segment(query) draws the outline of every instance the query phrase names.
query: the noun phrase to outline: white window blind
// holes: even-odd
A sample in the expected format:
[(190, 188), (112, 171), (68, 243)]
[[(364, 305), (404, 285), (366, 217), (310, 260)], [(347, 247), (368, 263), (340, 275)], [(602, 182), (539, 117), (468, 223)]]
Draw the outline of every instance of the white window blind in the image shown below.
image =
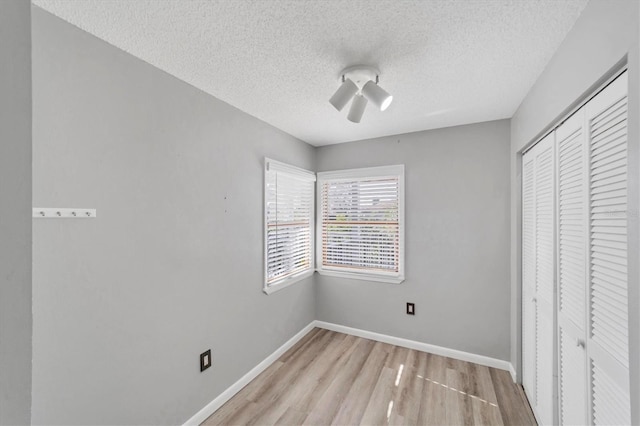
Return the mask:
[(318, 205), (321, 217), (317, 231), (318, 235), (318, 253), (317, 268), (320, 273), (387, 282), (402, 282), (404, 278), (404, 166), (400, 165), (350, 170), (318, 173)]
[(297, 281), (296, 278), (301, 278), (313, 273), (313, 229), (315, 220), (314, 215), (314, 190), (315, 174), (311, 172), (269, 159), (265, 159), (265, 197), (264, 201), (265, 215), (265, 280), (264, 291), (268, 293)]

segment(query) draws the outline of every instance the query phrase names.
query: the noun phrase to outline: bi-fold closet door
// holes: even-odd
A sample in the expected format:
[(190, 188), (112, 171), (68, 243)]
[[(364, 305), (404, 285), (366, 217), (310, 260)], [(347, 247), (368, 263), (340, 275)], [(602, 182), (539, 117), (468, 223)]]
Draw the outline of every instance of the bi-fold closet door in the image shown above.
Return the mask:
[[(542, 424), (557, 422), (561, 424), (630, 424), (627, 277), (627, 72), (616, 79), (523, 156), (523, 385), (538, 420)], [(539, 181), (547, 182), (539, 173), (546, 172), (542, 155), (551, 145), (554, 161), (553, 178), (552, 249), (543, 244), (547, 235), (537, 228), (550, 217), (538, 199), (547, 193), (538, 188)], [(558, 289), (553, 294), (552, 333), (547, 330), (546, 300), (540, 290), (547, 276), (543, 271), (554, 270)], [(552, 365), (548, 367), (548, 349), (552, 352)], [(549, 391), (549, 382), (556, 393)], [(554, 395), (549, 404), (548, 395)]]
[(554, 230), (555, 194), (555, 153), (554, 134), (549, 134), (523, 156), (523, 284), (522, 301), (523, 323), (523, 385), (539, 424), (554, 424), (555, 401), (554, 370), (555, 349), (554, 326), (555, 299), (554, 295), (555, 257)]
[(559, 169), (558, 178), (558, 195), (559, 217), (558, 229), (558, 326), (559, 360), (558, 368), (559, 420), (561, 424), (630, 424), (627, 267), (627, 73), (625, 72), (610, 84), (556, 130)]
[(558, 249), (558, 334), (559, 360), (558, 369), (559, 391), (559, 422), (564, 424), (583, 425), (588, 424), (586, 390), (588, 385), (585, 354), (587, 298), (588, 232), (588, 211), (587, 207), (588, 185), (588, 152), (584, 127), (584, 113), (581, 109), (556, 130), (558, 165), (558, 182), (557, 189), (558, 211), (557, 229)]

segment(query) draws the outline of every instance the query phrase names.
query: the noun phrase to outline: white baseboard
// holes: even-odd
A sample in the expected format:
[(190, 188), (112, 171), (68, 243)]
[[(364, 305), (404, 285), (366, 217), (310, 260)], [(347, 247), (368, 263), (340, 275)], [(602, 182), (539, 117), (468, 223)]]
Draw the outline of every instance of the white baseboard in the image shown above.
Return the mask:
[(207, 419), (212, 414), (245, 386), (254, 379), (289, 349), (294, 346), (297, 342), (315, 327), (315, 321), (312, 321), (295, 335), (236, 382), (224, 391), (192, 417), (183, 424), (186, 425), (199, 425)]
[(186, 425), (199, 425), (244, 387), (255, 378), (315, 327), (321, 328), (342, 333), (416, 350), (435, 354), (499, 369), (509, 371), (515, 383), (516, 380), (515, 369), (510, 362), (480, 355), (406, 339), (321, 321), (315, 320), (310, 323), (236, 382), (224, 391), (192, 417), (183, 424)]
[(512, 379), (514, 383), (517, 383), (517, 375), (514, 367), (512, 363), (509, 363), (509, 371), (511, 375)]
[(513, 369), (510, 362), (493, 358), (448, 348), (411, 340), (354, 328), (322, 321), (315, 321), (315, 326), (321, 328), (352, 335), (368, 339), (421, 351), (474, 363), (503, 370), (510, 371)]

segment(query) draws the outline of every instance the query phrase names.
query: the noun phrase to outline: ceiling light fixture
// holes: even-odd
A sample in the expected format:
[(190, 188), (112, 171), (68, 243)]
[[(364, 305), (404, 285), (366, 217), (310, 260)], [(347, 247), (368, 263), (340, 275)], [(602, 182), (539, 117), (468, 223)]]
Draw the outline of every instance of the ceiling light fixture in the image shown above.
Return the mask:
[(372, 81), (369, 81), (363, 86), (362, 91), (362, 95), (375, 105), (381, 110), (379, 111), (385, 111), (391, 103), (394, 98), (387, 92), (378, 85)]
[(329, 102), (339, 111), (343, 109), (353, 97), (360, 89), (358, 87), (353, 81), (349, 79), (345, 79), (342, 84), (331, 98), (330, 98)]
[(378, 85), (379, 77), (380, 73), (378, 69), (370, 66), (356, 65), (344, 69), (340, 74), (340, 79), (341, 85), (330, 99), (329, 102), (340, 112), (351, 99), (353, 101), (349, 112), (347, 118), (354, 123), (359, 123), (364, 113), (368, 101), (372, 103), (382, 111), (386, 110), (392, 102), (393, 97)]
[(353, 98), (352, 104), (347, 117), (349, 121), (356, 123), (360, 122), (365, 110), (368, 101), (365, 97), (360, 94), (356, 94)]

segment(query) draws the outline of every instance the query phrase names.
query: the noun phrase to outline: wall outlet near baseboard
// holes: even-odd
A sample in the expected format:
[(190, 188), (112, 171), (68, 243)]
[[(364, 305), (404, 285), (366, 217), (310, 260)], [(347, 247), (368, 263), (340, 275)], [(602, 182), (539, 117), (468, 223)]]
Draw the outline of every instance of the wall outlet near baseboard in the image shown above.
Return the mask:
[(409, 315), (415, 315), (415, 304), (413, 303), (407, 303), (406, 306), (406, 314)]
[(200, 371), (202, 372), (211, 366), (212, 362), (211, 355), (211, 351), (210, 349), (200, 354)]

